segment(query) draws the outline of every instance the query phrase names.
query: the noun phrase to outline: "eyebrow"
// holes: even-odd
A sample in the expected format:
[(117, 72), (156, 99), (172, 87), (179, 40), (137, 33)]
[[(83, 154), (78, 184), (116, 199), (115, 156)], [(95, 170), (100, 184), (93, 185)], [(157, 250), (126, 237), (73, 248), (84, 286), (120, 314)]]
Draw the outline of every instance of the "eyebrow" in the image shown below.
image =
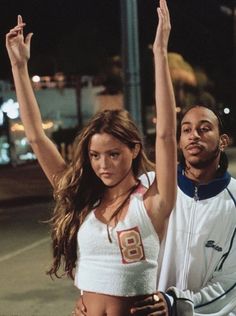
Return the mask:
[[(199, 121), (200, 124), (207, 123), (211, 125), (213, 125), (213, 123), (208, 120), (203, 120)], [(188, 121), (184, 121), (186, 122), (182, 122), (181, 125), (182, 126), (186, 124), (190, 124), (191, 126), (192, 122)]]
[[(121, 149), (118, 148), (113, 148), (108, 150), (105, 152), (109, 152), (108, 153), (113, 151), (117, 151)], [(90, 149), (89, 152), (93, 152), (98, 153), (96, 150)]]

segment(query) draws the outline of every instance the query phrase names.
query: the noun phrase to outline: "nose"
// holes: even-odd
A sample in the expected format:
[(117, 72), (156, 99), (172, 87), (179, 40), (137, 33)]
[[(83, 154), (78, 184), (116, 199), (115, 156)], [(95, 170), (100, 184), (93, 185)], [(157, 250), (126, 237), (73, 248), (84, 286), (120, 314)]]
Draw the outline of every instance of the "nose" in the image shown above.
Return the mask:
[(107, 169), (109, 166), (109, 160), (107, 156), (106, 155), (102, 155), (100, 159), (100, 168), (103, 169)]
[(192, 140), (198, 140), (200, 137), (199, 133), (197, 129), (192, 129), (191, 134), (190, 132), (190, 137), (188, 137)]

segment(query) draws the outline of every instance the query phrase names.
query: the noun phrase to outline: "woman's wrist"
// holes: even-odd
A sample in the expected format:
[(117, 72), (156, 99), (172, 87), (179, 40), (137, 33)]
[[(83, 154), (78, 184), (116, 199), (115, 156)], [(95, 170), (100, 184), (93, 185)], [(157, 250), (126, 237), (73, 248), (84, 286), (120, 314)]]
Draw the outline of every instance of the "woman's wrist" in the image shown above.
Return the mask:
[(15, 74), (28, 74), (28, 63), (26, 62), (24, 63), (16, 63), (11, 65), (12, 69), (12, 73)]
[(28, 68), (28, 62), (26, 61), (22, 61), (24, 62), (15, 62), (11, 63), (12, 71), (17, 70), (27, 70)]
[(159, 48), (154, 48), (153, 51), (154, 57), (166, 56), (168, 55), (168, 51), (167, 48), (157, 47)]

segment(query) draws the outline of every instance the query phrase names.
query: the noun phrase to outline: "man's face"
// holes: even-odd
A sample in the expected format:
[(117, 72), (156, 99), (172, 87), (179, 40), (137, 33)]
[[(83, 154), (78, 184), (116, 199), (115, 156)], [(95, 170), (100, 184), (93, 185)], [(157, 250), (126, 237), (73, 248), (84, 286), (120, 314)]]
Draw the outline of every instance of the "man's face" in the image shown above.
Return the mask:
[(210, 110), (206, 108), (200, 106), (191, 109), (187, 112), (182, 121), (181, 124), (180, 148), (182, 151), (187, 165), (189, 165), (199, 169), (207, 167), (213, 163), (217, 162), (220, 155), (221, 143), (221, 138), (219, 133), (219, 129), (218, 120), (215, 114)]

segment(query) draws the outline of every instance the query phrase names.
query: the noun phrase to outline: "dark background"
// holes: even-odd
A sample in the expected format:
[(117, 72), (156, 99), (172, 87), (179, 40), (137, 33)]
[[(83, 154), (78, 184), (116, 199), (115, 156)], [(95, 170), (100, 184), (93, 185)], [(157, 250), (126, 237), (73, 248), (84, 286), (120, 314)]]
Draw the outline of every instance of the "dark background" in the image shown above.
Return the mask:
[[(15, 0), (0, 0), (0, 7), (1, 18), (0, 22), (1, 38), (0, 61), (0, 79), (11, 79), (11, 71), (5, 48), (5, 33), (16, 24), (16, 15), (20, 13), (27, 24), (26, 32), (33, 32), (30, 68), (31, 74), (49, 75), (62, 70), (66, 75), (75, 74), (99, 74), (106, 65), (108, 58), (113, 55), (120, 55), (121, 48), (120, 1), (114, 0)], [(171, 16), (172, 29), (169, 47), (169, 51), (181, 54), (192, 66), (204, 69), (212, 82), (212, 92), (217, 101), (223, 103), (231, 108), (231, 113), (235, 117), (234, 95), (236, 86), (233, 62), (234, 58), (233, 35), (233, 16), (224, 14), (220, 8), (223, 5), (233, 8), (234, 0), (167, 0)], [(150, 93), (148, 87), (153, 88), (150, 75), (153, 71), (151, 59), (152, 52), (147, 46), (153, 42), (157, 23), (156, 8), (158, 1), (152, 0), (138, 0), (141, 74), (144, 95)]]

